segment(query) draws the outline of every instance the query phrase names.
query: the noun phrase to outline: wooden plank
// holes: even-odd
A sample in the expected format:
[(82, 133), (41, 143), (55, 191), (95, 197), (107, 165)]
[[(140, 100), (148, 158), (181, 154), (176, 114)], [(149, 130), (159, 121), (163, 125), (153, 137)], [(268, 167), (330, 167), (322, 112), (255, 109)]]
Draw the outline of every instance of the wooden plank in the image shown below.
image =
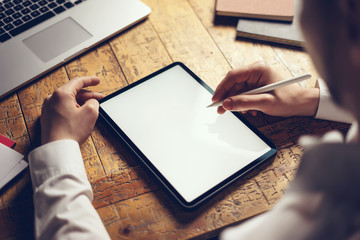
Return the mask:
[(92, 188), (94, 193), (94, 197), (93, 204), (96, 209), (102, 207), (125, 200), (153, 191), (159, 188), (158, 184), (154, 181), (153, 176), (149, 176), (147, 172), (142, 167), (136, 166), (136, 167), (127, 169), (123, 172), (118, 172), (110, 174), (105, 177), (96, 180), (91, 182)]
[(188, 2), (180, 0), (145, 0), (144, 2), (152, 8), (152, 12), (149, 18), (163, 44), (166, 48), (172, 60), (182, 62), (213, 88), (217, 86), (220, 81), (230, 69), (230, 67), (214, 42), (193, 11)]
[(316, 80), (320, 77), (308, 53), (297, 48), (285, 47), (282, 48), (278, 47), (273, 47), (276, 53), (285, 65), (290, 72), (295, 76), (300, 75), (306, 73), (311, 73), (313, 77), (309, 80), (300, 83), (302, 86), (307, 87), (315, 87), (316, 85)]
[[(32, 202), (32, 190), (29, 171), (25, 170), (10, 182), (10, 183), (0, 190), (0, 238), (5, 239), (14, 237), (23, 238), (28, 234), (33, 235), (32, 223), (33, 219)], [(0, 133), (16, 142), (15, 150), (25, 155), (31, 150), (31, 144), (18, 98), (16, 94), (13, 94), (0, 101)]]
[(34, 216), (33, 204), (30, 200), (28, 202), (14, 206), (11, 206), (6, 208), (0, 209), (0, 239), (27, 239), (29, 240), (34, 239), (34, 226), (33, 222)]
[[(30, 142), (24, 119), (22, 113), (19, 101), (17, 96), (18, 95), (14, 94), (4, 99), (0, 103), (0, 134), (1, 134), (15, 141), (16, 143), (14, 150), (25, 155), (31, 150)], [(18, 198), (22, 191), (27, 192), (32, 189), (29, 185), (30, 181), (30, 177), (27, 170), (19, 176), (14, 179), (10, 184), (1, 189), (0, 194), (0, 208), (4, 208), (14, 203), (15, 201), (20, 202), (25, 199), (20, 199)]]
[(112, 226), (112, 225), (117, 222), (121, 222), (121, 221), (114, 205), (110, 205), (100, 208), (98, 208), (97, 211), (102, 221), (106, 227), (107, 231), (111, 237), (111, 239), (120, 239), (118, 238), (113, 237), (117, 235), (118, 228), (113, 229), (108, 227), (108, 226)]
[(41, 114), (41, 108), (44, 100), (48, 95), (52, 94), (54, 90), (61, 86), (68, 81), (67, 75), (63, 68), (59, 68), (59, 69), (40, 79), (36, 81), (32, 84), (18, 92), (19, 99), (23, 111), (26, 124), (29, 131), (30, 137), (32, 142), (33, 148), (40, 146), (41, 136), (40, 127), (40, 123), (39, 118)]
[(14, 94), (0, 101), (0, 134), (13, 140), (16, 142), (15, 150), (25, 155), (29, 152), (30, 148), (29, 147), (30, 143), (25, 123), (18, 98), (16, 94)]
[[(229, 194), (229, 190), (218, 195), (207, 204), (195, 211), (186, 211), (175, 204), (174, 200), (161, 190), (155, 191), (113, 204), (111, 208), (116, 208), (117, 214), (112, 213), (112, 216), (119, 220), (105, 221), (105, 226), (114, 239), (187, 239), (200, 236), (203, 234), (215, 235), (224, 225), (224, 223), (238, 221), (248, 213), (249, 208), (265, 211), (263, 199), (260, 192), (255, 190), (256, 182), (243, 183), (237, 186), (240, 190), (236, 191), (236, 194), (232, 194), (232, 197), (224, 197)], [(246, 195), (247, 202), (242, 201)], [(104, 215), (103, 219), (109, 218)], [(98, 212), (103, 212), (101, 208)], [(251, 189), (255, 191), (248, 191)]]
[(172, 61), (167, 51), (160, 40), (155, 30), (148, 19), (117, 37), (110, 42), (111, 46), (128, 82), (132, 83), (170, 64)]
[(218, 46), (221, 51), (232, 68), (242, 67), (257, 61), (264, 61), (285, 77), (291, 76), (289, 72), (278, 57), (270, 45), (256, 43), (249, 41), (244, 41), (240, 39), (236, 39), (236, 26), (238, 18), (220, 17), (215, 17), (214, 10), (215, 4), (215, 0), (187, 0), (192, 7), (204, 26)]
[(105, 95), (109, 94), (128, 85), (125, 79), (121, 69), (109, 45), (110, 44), (103, 44), (78, 58), (66, 65), (66, 69), (69, 75), (70, 79), (77, 77), (84, 76), (95, 76), (99, 77), (101, 81), (99, 85), (94, 87), (90, 87), (91, 90), (103, 93)]

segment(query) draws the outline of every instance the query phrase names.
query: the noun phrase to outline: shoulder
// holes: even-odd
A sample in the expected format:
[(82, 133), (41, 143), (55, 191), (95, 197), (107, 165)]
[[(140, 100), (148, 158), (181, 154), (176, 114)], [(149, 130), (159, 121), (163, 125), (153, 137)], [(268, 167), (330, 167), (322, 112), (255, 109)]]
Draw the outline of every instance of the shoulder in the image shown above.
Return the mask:
[(357, 194), (360, 200), (360, 191), (353, 191), (353, 186), (360, 183), (360, 145), (356, 144), (321, 144), (306, 151), (305, 151), (301, 162), (299, 166), (295, 181), (295, 185), (299, 185), (310, 191), (321, 191), (333, 196), (338, 195), (344, 197), (349, 194), (355, 197)]

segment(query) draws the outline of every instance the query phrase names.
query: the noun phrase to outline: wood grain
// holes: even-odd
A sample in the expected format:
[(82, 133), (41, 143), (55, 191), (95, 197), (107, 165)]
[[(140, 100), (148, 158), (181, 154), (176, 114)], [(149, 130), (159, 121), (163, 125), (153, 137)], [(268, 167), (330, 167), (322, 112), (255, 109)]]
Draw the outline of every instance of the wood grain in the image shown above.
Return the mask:
[[(31, 188), (29, 172), (25, 171), (10, 182), (12, 183), (0, 190), (0, 237), (1, 239), (12, 236), (20, 239), (29, 233), (33, 233), (32, 215), (33, 217), (32, 204), (32, 188)], [(18, 97), (15, 93), (0, 101), (0, 133), (16, 142), (15, 150), (25, 155), (31, 150), (31, 145)], [(23, 206), (31, 206), (28, 208)]]
[(214, 89), (220, 81), (230, 69), (230, 67), (223, 55), (202, 24), (187, 1), (177, 0), (172, 1), (166, 0), (147, 0), (143, 2), (148, 4), (153, 10), (149, 18), (161, 41), (167, 50), (172, 60), (182, 62)]
[(172, 61), (166, 49), (163, 45), (150, 21), (145, 21), (130, 29), (118, 37), (109, 42), (125, 76), (128, 83), (132, 83), (170, 64)]
[[(153, 9), (148, 19), (143, 21), (50, 73), (28, 85), (14, 94), (0, 101), (0, 133), (18, 142), (14, 149), (25, 154), (40, 144), (40, 129), (39, 120), (43, 99), (72, 78), (91, 75), (99, 77), (102, 82), (97, 86), (88, 89), (107, 95), (132, 83), (175, 61), (183, 62), (214, 89), (230, 69), (240, 67), (258, 61), (264, 61), (275, 69), (281, 76), (288, 77), (308, 72), (314, 75), (312, 79), (304, 83), (303, 87), (313, 87), (318, 75), (307, 53), (299, 49), (237, 39), (235, 27), (237, 20), (233, 18), (214, 17), (215, 0), (143, 0)], [(336, 129), (345, 133), (350, 125), (303, 117), (291, 118), (280, 118), (260, 114), (256, 117), (246, 116), (249, 121), (274, 142), (278, 149), (276, 156), (227, 188), (194, 211), (185, 211), (174, 200), (145, 169), (122, 142), (100, 121), (85, 143), (80, 146), (87, 174), (94, 192), (94, 204), (112, 239), (206, 239), (216, 235), (224, 228), (271, 209), (284, 193), (295, 175), (303, 150), (297, 143), (300, 136), (304, 134), (322, 135), (329, 130)], [(29, 171), (24, 171), (0, 192), (0, 239), (33, 239), (33, 212), (32, 191)]]

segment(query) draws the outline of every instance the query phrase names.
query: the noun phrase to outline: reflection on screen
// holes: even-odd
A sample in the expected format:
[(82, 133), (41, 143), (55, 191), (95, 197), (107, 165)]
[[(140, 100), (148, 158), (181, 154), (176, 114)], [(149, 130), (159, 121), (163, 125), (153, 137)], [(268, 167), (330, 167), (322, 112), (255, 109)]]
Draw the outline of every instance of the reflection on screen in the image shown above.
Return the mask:
[(269, 151), (270, 147), (251, 131), (237, 118), (233, 114), (228, 112), (223, 115), (218, 115), (215, 108), (206, 108), (211, 101), (211, 94), (178, 65), (143, 83), (132, 88), (101, 104), (101, 106), (113, 120), (127, 135), (132, 141), (183, 197), (186, 201), (190, 202), (256, 159)]

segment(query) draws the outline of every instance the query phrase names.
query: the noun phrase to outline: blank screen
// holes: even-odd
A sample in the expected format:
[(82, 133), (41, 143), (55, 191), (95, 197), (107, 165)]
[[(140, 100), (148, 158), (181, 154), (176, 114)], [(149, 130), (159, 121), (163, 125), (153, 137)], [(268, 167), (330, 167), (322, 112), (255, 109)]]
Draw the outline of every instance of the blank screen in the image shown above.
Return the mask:
[(254, 133), (231, 112), (227, 112), (222, 115), (217, 114), (216, 108), (206, 108), (211, 102), (212, 94), (197, 81), (178, 64), (170, 69), (103, 102), (100, 106), (130, 139), (185, 200), (189, 203), (250, 163), (268, 152), (272, 149), (259, 137)]

